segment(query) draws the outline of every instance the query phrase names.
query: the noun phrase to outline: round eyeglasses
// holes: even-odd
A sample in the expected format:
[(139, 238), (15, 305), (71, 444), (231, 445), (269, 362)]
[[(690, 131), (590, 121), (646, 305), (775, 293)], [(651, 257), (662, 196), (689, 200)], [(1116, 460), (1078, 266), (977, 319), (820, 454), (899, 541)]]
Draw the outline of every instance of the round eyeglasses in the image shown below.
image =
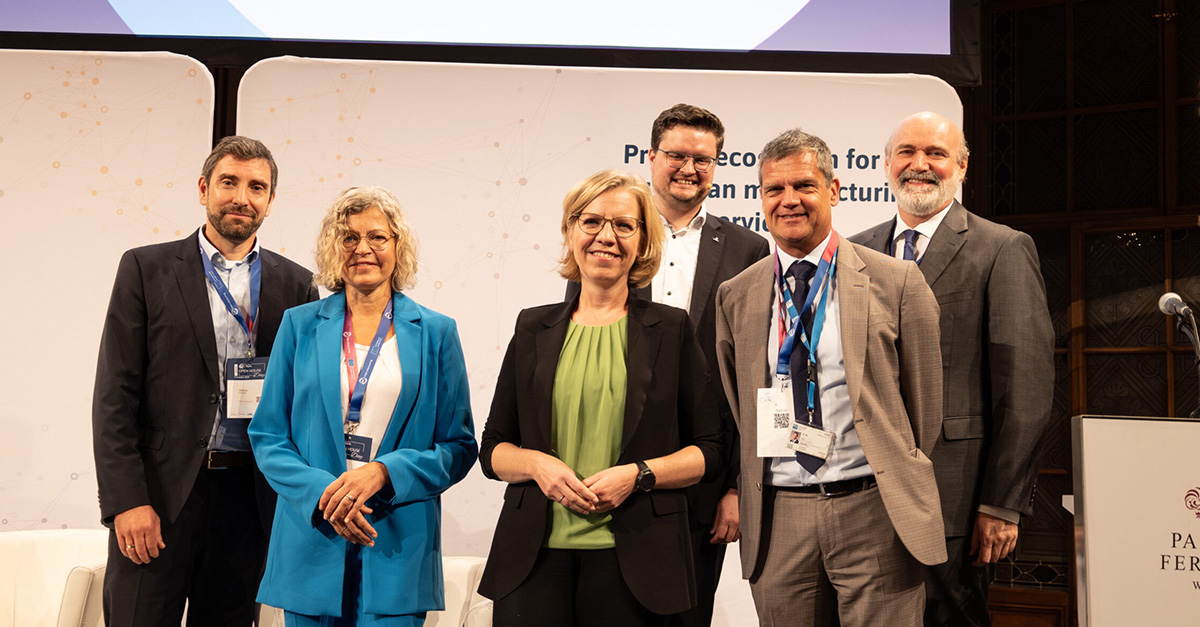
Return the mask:
[(592, 213), (581, 213), (576, 216), (575, 220), (580, 230), (589, 235), (597, 235), (604, 229), (605, 225), (611, 223), (613, 232), (620, 238), (629, 238), (636, 234), (640, 229), (642, 222), (634, 218), (626, 216), (620, 216), (613, 218), (606, 218), (600, 215)]
[(690, 159), (694, 168), (697, 172), (708, 172), (713, 166), (716, 160), (711, 157), (700, 155), (690, 155), (683, 153), (658, 149), (658, 151), (666, 155), (667, 163), (671, 168), (678, 169), (682, 169)]
[[(380, 232), (376, 231), (367, 234), (365, 237), (368, 247), (377, 252), (385, 249), (393, 236)], [(348, 232), (341, 238), (341, 244), (346, 251), (353, 251), (357, 249), (364, 238), (356, 233)]]

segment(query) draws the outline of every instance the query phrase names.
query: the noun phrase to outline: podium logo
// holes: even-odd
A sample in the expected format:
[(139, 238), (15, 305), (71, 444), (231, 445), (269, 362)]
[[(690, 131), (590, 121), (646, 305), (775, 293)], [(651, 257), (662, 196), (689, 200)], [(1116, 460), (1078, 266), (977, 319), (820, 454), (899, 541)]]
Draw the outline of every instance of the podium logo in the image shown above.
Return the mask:
[(1194, 511), (1197, 518), (1200, 518), (1200, 488), (1192, 488), (1185, 493), (1184, 503), (1187, 508)]

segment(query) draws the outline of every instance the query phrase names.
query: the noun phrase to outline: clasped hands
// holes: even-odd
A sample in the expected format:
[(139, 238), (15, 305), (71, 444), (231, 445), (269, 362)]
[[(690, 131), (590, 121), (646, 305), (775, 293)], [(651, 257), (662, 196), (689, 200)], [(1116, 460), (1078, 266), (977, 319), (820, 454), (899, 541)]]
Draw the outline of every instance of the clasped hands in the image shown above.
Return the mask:
[(324, 490), (319, 500), (317, 508), (340, 536), (351, 542), (369, 547), (374, 546), (374, 540), (378, 535), (374, 528), (367, 522), (365, 515), (373, 513), (373, 509), (365, 503), (390, 481), (386, 466), (379, 462), (372, 462), (363, 466), (343, 473)]
[(625, 464), (608, 468), (582, 479), (578, 478), (575, 472), (561, 460), (548, 454), (540, 454), (534, 463), (531, 474), (546, 498), (558, 502), (569, 509), (581, 515), (605, 513), (619, 507), (633, 491), (638, 472), (636, 464)]

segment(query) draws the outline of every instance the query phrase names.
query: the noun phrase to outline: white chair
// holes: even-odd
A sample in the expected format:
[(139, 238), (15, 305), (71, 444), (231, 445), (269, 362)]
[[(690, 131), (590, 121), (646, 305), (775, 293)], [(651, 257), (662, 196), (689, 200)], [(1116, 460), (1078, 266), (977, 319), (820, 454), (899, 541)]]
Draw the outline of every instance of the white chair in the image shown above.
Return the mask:
[(479, 595), (477, 590), (486, 562), (486, 558), (465, 556), (443, 556), (443, 569), (446, 610), (427, 613), (425, 627), (491, 627), (491, 601)]
[[(424, 627), (490, 627), (492, 622), (491, 601), (479, 595), (477, 590), (486, 560), (480, 557), (454, 556), (443, 557), (443, 571), (446, 610), (428, 613)], [(283, 610), (263, 605), (259, 608), (258, 627), (284, 627)]]
[(13, 531), (0, 533), (0, 623), (23, 627), (94, 627), (103, 625), (101, 606), (101, 594), (108, 540), (108, 530), (53, 529), (49, 530)]

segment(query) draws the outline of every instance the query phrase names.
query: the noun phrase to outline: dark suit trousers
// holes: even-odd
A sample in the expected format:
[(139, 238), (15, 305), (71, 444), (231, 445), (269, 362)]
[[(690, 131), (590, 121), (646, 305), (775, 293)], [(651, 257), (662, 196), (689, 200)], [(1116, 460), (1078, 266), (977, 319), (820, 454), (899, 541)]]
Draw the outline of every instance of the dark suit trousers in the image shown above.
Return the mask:
[(711, 523), (705, 524), (699, 522), (693, 516), (692, 523), (691, 538), (695, 571), (697, 580), (698, 606), (668, 618), (668, 627), (707, 627), (711, 625), (714, 606), (715, 595), (719, 582), (727, 545), (723, 544), (710, 544), (711, 535)]
[(944, 563), (926, 568), (925, 584), (926, 600), (924, 623), (926, 627), (991, 627), (991, 622), (988, 607), (988, 590), (994, 574), (994, 566), (975, 567), (971, 564), (975, 557), (970, 555), (970, 536), (947, 537), (948, 560)]
[(187, 602), (189, 627), (252, 625), (257, 590), (265, 562), (267, 540), (261, 525), (255, 495), (254, 469), (249, 468), (201, 470), (190, 494), (177, 519), (171, 524), (163, 523), (162, 534), (165, 547), (148, 565), (137, 565), (121, 554), (114, 531), (110, 532), (108, 563), (104, 584), (103, 601), (105, 624), (112, 627), (179, 625)]

